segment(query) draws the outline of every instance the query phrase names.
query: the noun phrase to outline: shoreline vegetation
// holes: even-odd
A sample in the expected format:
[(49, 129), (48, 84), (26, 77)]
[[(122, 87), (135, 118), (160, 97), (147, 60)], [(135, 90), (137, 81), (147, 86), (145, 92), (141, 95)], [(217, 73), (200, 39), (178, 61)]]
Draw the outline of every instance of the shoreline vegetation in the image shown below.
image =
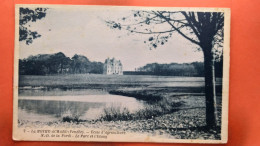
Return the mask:
[[(217, 94), (218, 118), (218, 127), (214, 130), (207, 130), (205, 119), (205, 100), (204, 87), (199, 86), (193, 87), (170, 87), (150, 86), (151, 83), (143, 81), (137, 82), (137, 80), (131, 83), (123, 81), (121, 82), (111, 81), (113, 82), (101, 83), (97, 79), (95, 83), (91, 82), (91, 84), (83, 81), (67, 82), (65, 85), (63, 81), (67, 79), (66, 76), (61, 77), (63, 80), (57, 79), (56, 82), (50, 84), (47, 80), (52, 80), (55, 78), (43, 76), (21, 76), (19, 83), (19, 90), (52, 90), (57, 88), (62, 90), (83, 89), (95, 89), (104, 90), (110, 94), (119, 95), (130, 97), (133, 97), (146, 103), (144, 108), (132, 113), (126, 108), (119, 108), (109, 107), (104, 109), (102, 115), (98, 119), (92, 120), (83, 120), (77, 115), (69, 115), (62, 117), (61, 121), (47, 122), (32, 122), (21, 120), (18, 121), (20, 128), (29, 124), (37, 126), (47, 125), (49, 126), (66, 125), (84, 127), (97, 128), (104, 127), (102, 128), (114, 129), (115, 127), (119, 130), (134, 132), (138, 132), (163, 135), (169, 135), (177, 139), (179, 138), (184, 139), (220, 139), (220, 135), (221, 131), (220, 127), (221, 123), (221, 97), (222, 87), (219, 83), (216, 88)], [(110, 78), (117, 78), (115, 76)]]

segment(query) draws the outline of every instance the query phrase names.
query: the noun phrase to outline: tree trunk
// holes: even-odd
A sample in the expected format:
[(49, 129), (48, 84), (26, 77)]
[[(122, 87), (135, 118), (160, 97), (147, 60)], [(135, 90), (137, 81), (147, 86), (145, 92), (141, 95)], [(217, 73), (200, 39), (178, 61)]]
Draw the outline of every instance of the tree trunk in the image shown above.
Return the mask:
[(203, 48), (204, 56), (204, 63), (205, 81), (205, 86), (206, 104), (206, 122), (207, 128), (212, 129), (216, 127), (217, 125), (217, 118), (216, 99), (216, 95), (215, 82), (214, 59), (212, 51), (211, 53), (212, 48), (210, 44), (207, 48)]

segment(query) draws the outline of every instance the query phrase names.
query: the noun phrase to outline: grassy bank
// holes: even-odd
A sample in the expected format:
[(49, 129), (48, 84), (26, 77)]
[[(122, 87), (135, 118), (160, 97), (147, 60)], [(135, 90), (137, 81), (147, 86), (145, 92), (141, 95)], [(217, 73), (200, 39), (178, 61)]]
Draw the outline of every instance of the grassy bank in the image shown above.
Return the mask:
[(130, 113), (130, 112), (127, 108), (119, 109), (121, 108), (109, 107), (104, 109), (104, 114), (97, 120), (106, 121), (115, 121), (119, 120), (123, 121), (134, 120), (151, 119), (162, 115), (172, 113), (180, 109), (177, 109), (185, 103), (180, 101), (177, 102), (173, 101), (168, 101), (170, 100), (165, 98), (153, 104), (146, 104), (145, 107), (139, 110), (134, 113)]
[(118, 95), (119, 95), (131, 97), (133, 97), (139, 100), (148, 101), (146, 102), (152, 103), (157, 102), (163, 99), (163, 97), (159, 95), (152, 92), (151, 92), (144, 90), (134, 90), (130, 91), (120, 90), (113, 90), (108, 92), (111, 94)]

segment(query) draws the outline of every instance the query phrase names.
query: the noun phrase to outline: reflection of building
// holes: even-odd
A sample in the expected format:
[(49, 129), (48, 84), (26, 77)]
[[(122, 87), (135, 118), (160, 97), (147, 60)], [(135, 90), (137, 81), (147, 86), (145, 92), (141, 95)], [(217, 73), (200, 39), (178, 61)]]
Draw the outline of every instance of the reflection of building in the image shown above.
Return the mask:
[(103, 74), (107, 74), (108, 75), (112, 74), (123, 75), (123, 68), (120, 60), (116, 60), (115, 58), (111, 59), (108, 58), (107, 60), (106, 58), (103, 69)]

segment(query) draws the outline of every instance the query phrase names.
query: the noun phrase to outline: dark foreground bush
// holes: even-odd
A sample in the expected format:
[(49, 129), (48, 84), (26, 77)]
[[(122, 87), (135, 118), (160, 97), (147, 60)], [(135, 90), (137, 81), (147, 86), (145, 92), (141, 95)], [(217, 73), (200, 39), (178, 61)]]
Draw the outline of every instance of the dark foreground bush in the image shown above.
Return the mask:
[(107, 121), (121, 120), (125, 121), (134, 119), (133, 118), (133, 116), (127, 108), (120, 109), (120, 107), (108, 107), (110, 108), (105, 108), (104, 110), (104, 114), (102, 115), (100, 119)]
[(64, 122), (77, 123), (84, 122), (84, 120), (82, 120), (77, 117), (74, 117), (66, 116), (62, 118), (62, 122)]

